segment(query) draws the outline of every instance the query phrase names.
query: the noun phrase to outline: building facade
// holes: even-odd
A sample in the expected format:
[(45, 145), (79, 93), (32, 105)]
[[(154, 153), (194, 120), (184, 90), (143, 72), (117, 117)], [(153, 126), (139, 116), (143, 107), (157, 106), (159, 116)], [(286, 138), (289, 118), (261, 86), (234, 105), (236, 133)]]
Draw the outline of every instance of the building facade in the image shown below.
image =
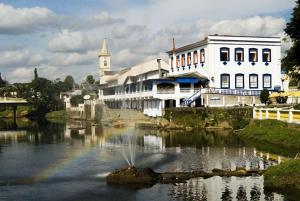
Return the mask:
[(200, 106), (221, 107), (241, 105), (260, 105), (259, 96), (262, 89), (266, 88), (270, 90), (279, 90), (282, 86), (281, 80), (280, 45), (281, 43), (280, 38), (270, 37), (251, 37), (210, 35), (201, 41), (167, 51), (169, 58), (169, 64), (160, 59), (155, 59), (127, 68), (116, 71), (110, 70), (110, 58), (105, 39), (103, 43), (99, 56), (100, 73), (100, 84), (99, 99), (110, 107), (117, 108), (137, 109), (150, 116), (162, 116), (164, 108), (171, 107), (189, 107)]
[(281, 42), (280, 38), (274, 37), (254, 37), (228, 36), (210, 35), (201, 41), (171, 50), (167, 52), (169, 55), (169, 75), (174, 77), (183, 76), (191, 76), (196, 75), (207, 80), (207, 87), (218, 89), (229, 89), (244, 90), (259, 91), (265, 88), (272, 90), (281, 88)]

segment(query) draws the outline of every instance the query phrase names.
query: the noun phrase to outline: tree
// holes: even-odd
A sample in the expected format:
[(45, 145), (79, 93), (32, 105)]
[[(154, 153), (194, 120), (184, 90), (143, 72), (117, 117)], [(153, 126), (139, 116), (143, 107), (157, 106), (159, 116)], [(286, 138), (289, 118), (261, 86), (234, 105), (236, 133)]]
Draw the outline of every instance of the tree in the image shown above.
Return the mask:
[(263, 89), (260, 94), (260, 99), (262, 103), (267, 104), (269, 99), (269, 91), (267, 89)]
[(5, 87), (7, 85), (7, 81), (3, 80), (0, 72), (0, 88)]
[(72, 90), (74, 88), (75, 84), (74, 78), (71, 76), (69, 75), (65, 77), (64, 82), (65, 86), (67, 90)]
[(84, 100), (83, 95), (74, 95), (76, 96), (72, 96), (70, 100), (71, 105), (74, 106), (78, 106), (78, 104), (80, 104), (84, 103)]
[(89, 84), (94, 84), (95, 82), (95, 80), (92, 75), (88, 75), (86, 78), (86, 82)]
[(291, 48), (287, 51), (287, 54), (285, 58), (283, 58), (282, 63), (287, 72), (289, 72), (290, 76), (298, 83), (298, 87), (300, 87), (300, 73), (295, 73), (296, 68), (300, 68), (300, 16), (300, 0), (297, 0), (295, 8), (293, 10), (292, 16), (290, 20), (286, 25), (285, 31), (287, 35), (291, 38), (292, 42), (293, 43)]
[(34, 112), (31, 113), (30, 116), (39, 117), (43, 117), (47, 114), (46, 113), (52, 110), (56, 110), (61, 108), (63, 105), (62, 101), (60, 99), (59, 94), (60, 96), (60, 91), (53, 82), (45, 78), (37, 77), (37, 72), (35, 69), (34, 74), (35, 74), (34, 78), (31, 83), (28, 84), (27, 91), (25, 97), (28, 102), (29, 103), (33, 106)]
[(34, 79), (36, 80), (38, 77), (37, 67), (36, 69), (35, 67), (34, 72)]

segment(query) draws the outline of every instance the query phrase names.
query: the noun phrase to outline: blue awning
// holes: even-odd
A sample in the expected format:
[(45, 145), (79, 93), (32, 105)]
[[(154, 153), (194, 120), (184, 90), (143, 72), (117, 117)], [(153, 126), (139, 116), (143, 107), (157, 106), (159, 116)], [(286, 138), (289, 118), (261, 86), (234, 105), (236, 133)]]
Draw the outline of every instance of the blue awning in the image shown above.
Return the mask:
[(179, 83), (198, 83), (198, 79), (196, 78), (176, 78), (176, 82)]

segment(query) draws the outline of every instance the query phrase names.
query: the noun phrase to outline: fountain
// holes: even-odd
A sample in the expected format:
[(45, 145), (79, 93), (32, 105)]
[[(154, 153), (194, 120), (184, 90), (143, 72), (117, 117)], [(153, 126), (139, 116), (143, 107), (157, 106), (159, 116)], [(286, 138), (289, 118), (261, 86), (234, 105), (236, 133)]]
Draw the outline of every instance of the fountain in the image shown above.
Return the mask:
[(214, 176), (229, 177), (233, 176), (240, 177), (263, 175), (264, 170), (255, 169), (249, 170), (244, 169), (246, 168), (236, 168), (236, 170), (230, 170), (214, 169), (210, 172), (199, 170), (188, 172), (171, 172), (159, 173), (154, 171), (150, 168), (139, 168), (135, 167), (135, 163), (136, 151), (137, 146), (136, 143), (137, 139), (136, 135), (126, 135), (125, 138), (122, 135), (122, 145), (123, 149), (119, 149), (124, 159), (127, 163), (128, 167), (116, 170), (110, 173), (106, 178), (108, 183), (113, 184), (130, 185), (147, 186), (151, 186), (157, 183), (171, 184), (179, 183), (183, 183), (192, 178), (202, 177), (206, 179)]

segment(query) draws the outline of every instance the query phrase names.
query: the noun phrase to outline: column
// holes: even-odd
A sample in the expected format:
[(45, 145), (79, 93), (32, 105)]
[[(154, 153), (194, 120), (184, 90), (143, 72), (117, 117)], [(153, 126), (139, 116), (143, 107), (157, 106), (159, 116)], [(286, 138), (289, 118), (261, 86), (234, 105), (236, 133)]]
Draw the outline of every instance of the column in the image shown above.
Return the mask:
[(277, 120), (280, 120), (280, 111), (278, 107), (277, 112)]
[(266, 119), (269, 119), (269, 109), (266, 109)]
[(291, 123), (293, 122), (293, 109), (290, 109), (289, 111), (288, 122)]

